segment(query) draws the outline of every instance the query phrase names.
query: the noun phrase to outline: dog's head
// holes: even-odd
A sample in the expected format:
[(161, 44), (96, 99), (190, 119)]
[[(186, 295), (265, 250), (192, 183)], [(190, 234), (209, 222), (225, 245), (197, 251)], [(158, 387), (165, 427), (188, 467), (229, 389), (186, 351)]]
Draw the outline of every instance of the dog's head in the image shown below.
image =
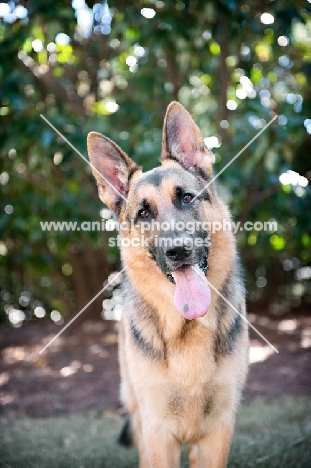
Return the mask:
[(206, 313), (210, 302), (210, 294), (206, 279), (209, 261), (209, 253), (211, 238), (209, 230), (210, 223), (215, 220), (215, 206), (217, 198), (212, 184), (208, 185), (212, 178), (213, 155), (205, 146), (201, 133), (188, 112), (176, 101), (168, 106), (164, 122), (161, 160), (162, 165), (148, 172), (144, 173), (114, 142), (98, 133), (93, 132), (88, 135), (88, 150), (94, 175), (97, 180), (100, 198), (119, 218), (121, 229), (121, 253), (124, 263), (133, 270), (140, 269), (140, 282), (145, 282), (144, 276), (151, 276), (158, 279), (165, 288), (165, 282), (171, 287), (175, 287), (175, 307), (188, 319), (199, 317)]

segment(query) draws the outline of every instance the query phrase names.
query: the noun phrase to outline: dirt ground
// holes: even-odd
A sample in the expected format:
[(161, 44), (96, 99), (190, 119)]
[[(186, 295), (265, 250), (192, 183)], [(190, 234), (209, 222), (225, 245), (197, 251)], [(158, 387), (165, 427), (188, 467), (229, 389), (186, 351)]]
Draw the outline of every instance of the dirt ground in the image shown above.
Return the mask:
[[(120, 407), (118, 398), (119, 388), (119, 373), (117, 359), (117, 324), (113, 322), (95, 321), (87, 321), (78, 327), (70, 327), (40, 356), (39, 351), (63, 328), (42, 319), (19, 329), (14, 329), (8, 325), (1, 325), (0, 330), (0, 347), (1, 351), (0, 372), (0, 411), (13, 418), (24, 414), (33, 417), (43, 417), (94, 410), (102, 413), (116, 410)], [(279, 352), (277, 354), (251, 330), (250, 370), (244, 394), (244, 400), (248, 401), (254, 397), (261, 395), (273, 398), (285, 395), (311, 395), (311, 317), (290, 315), (280, 320), (250, 314), (249, 319), (267, 339), (275, 345)]]

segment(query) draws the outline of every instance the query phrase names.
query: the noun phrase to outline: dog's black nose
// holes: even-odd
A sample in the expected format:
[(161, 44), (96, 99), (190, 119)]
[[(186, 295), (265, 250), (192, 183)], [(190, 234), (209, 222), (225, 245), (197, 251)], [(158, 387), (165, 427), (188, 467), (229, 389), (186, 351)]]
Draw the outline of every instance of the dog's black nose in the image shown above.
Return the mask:
[(188, 247), (188, 249), (184, 246), (178, 246), (170, 248), (165, 252), (165, 253), (167, 257), (171, 260), (176, 261), (182, 261), (182, 260), (187, 258), (190, 255), (191, 251)]

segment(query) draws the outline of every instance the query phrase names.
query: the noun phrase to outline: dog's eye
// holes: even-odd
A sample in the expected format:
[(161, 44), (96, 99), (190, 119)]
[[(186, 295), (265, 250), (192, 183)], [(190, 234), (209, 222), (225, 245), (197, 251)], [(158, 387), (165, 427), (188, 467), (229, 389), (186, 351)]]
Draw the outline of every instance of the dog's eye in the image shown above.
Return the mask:
[(148, 217), (149, 215), (148, 211), (144, 209), (140, 209), (139, 211), (138, 209), (137, 216), (138, 218), (143, 219)]
[(190, 203), (193, 200), (194, 196), (190, 193), (185, 193), (183, 197), (183, 202), (186, 204)]

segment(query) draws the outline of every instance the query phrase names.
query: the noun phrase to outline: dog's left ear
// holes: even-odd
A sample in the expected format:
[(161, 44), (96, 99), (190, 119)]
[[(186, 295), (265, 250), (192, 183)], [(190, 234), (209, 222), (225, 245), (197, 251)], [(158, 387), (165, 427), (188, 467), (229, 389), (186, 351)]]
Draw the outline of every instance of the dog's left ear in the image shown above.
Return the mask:
[(162, 141), (162, 147), (161, 162), (167, 159), (172, 159), (178, 161), (185, 169), (194, 168), (199, 169), (209, 176), (212, 176), (212, 165), (214, 161), (214, 155), (209, 151), (205, 145), (200, 131), (191, 116), (183, 106), (177, 102), (173, 102), (168, 106), (164, 122)]

